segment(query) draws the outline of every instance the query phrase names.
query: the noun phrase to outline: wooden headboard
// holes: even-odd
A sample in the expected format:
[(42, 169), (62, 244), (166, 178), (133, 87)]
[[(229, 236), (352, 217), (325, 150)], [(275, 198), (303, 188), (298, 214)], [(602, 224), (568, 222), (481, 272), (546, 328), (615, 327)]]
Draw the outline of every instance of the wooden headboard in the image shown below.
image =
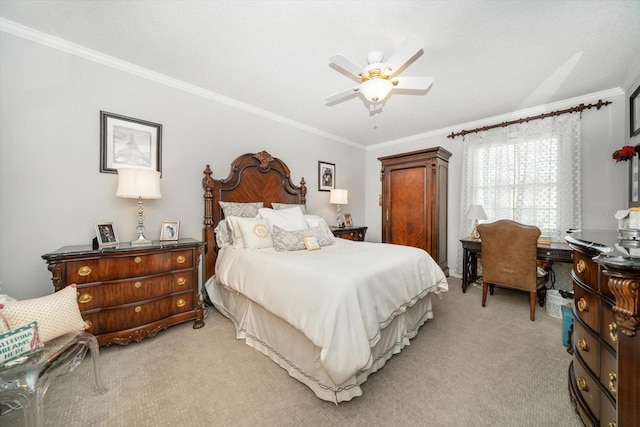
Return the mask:
[(218, 251), (213, 230), (220, 220), (225, 217), (218, 201), (237, 202), (263, 202), (265, 207), (270, 207), (273, 202), (280, 203), (305, 204), (307, 190), (303, 177), (300, 182), (300, 186), (296, 186), (292, 183), (288, 166), (282, 160), (272, 157), (266, 150), (258, 153), (247, 153), (238, 157), (232, 162), (229, 177), (217, 181), (211, 177), (212, 172), (208, 164), (205, 168), (202, 184), (204, 189), (204, 217), (203, 238), (206, 243), (203, 267), (203, 283), (215, 274), (215, 264)]

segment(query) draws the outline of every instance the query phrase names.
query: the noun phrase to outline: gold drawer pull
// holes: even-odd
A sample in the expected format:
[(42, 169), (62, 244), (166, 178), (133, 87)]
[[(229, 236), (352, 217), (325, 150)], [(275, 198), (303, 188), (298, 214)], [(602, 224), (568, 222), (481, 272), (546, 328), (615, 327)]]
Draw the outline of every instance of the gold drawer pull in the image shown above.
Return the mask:
[(617, 425), (615, 421), (611, 421), (608, 425), (608, 427), (617, 427)]
[(134, 309), (135, 313), (140, 313), (142, 311), (142, 307), (140, 306), (136, 306)]
[(181, 308), (185, 306), (186, 305), (186, 301), (183, 299), (179, 299), (177, 302), (177, 307)]
[(87, 276), (91, 274), (92, 270), (89, 266), (84, 266), (80, 267), (77, 273), (80, 276)]
[(588, 311), (587, 303), (585, 299), (581, 297), (577, 303), (577, 306), (579, 311), (582, 312)]
[(90, 320), (84, 320), (85, 325), (86, 323), (87, 329), (87, 330), (91, 328), (93, 324)]
[(176, 258), (176, 262), (180, 264), (184, 263), (186, 261), (186, 257), (182, 255), (181, 255)]
[(578, 340), (578, 349), (584, 352), (588, 352), (589, 350), (589, 348), (585, 339), (583, 338), (582, 338)]
[(583, 273), (586, 269), (586, 263), (581, 258), (576, 265), (576, 271), (579, 273)]
[(138, 281), (137, 280), (134, 284), (135, 289), (136, 288), (140, 288), (142, 286), (142, 282)]
[(609, 389), (614, 397), (617, 393), (616, 383), (617, 379), (617, 374), (614, 372), (610, 372), (609, 375)]
[(134, 262), (137, 264), (138, 264), (142, 262), (142, 258), (138, 256), (134, 258)]
[(617, 341), (617, 323), (613, 322), (609, 324), (609, 328), (610, 338), (613, 343), (616, 343)]
[(583, 377), (580, 377), (576, 379), (576, 383), (580, 390), (585, 391), (583, 392), (588, 392), (589, 389), (588, 388), (586, 381)]
[(177, 285), (181, 286), (185, 284), (186, 283), (186, 279), (183, 277), (179, 277), (176, 281)]
[(80, 304), (84, 304), (89, 303), (92, 299), (93, 298), (91, 294), (86, 293), (79, 296), (78, 301)]

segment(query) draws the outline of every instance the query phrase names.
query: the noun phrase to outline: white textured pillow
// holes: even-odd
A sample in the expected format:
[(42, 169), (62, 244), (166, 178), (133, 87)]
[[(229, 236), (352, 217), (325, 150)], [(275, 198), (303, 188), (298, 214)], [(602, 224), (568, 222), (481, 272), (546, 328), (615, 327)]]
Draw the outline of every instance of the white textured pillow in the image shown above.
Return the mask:
[(242, 235), (237, 224), (238, 219), (242, 219), (242, 217), (229, 216), (225, 218), (225, 220), (228, 226), (229, 231), (230, 243), (234, 248), (243, 248), (244, 246), (243, 236)]
[(219, 204), (223, 210), (224, 216), (227, 217), (231, 216), (242, 217), (248, 217), (252, 218), (256, 217), (259, 208), (264, 207), (263, 202), (253, 202), (245, 203), (233, 202), (229, 202), (219, 201)]
[(315, 227), (319, 225), (321, 221), (326, 223), (326, 221), (321, 216), (315, 215), (305, 214), (304, 217), (308, 225), (308, 227)]
[(306, 212), (306, 208), (304, 204), (300, 204), (280, 203), (271, 203), (273, 209), (278, 210), (286, 209), (299, 206), (304, 215)]
[(287, 209), (277, 210), (266, 208), (258, 209), (260, 217), (266, 220), (270, 227), (278, 226), (282, 229), (290, 231), (309, 228), (303, 214), (299, 206), (298, 206)]
[(47, 296), (32, 299), (15, 301), (4, 304), (0, 309), (0, 313), (4, 318), (10, 329), (15, 329), (37, 320), (40, 339), (45, 343), (64, 334), (83, 331), (86, 327), (79, 310), (77, 300), (77, 289), (74, 283), (59, 291)]
[(260, 249), (273, 247), (273, 243), (269, 224), (263, 219), (236, 218), (235, 227), (236, 225), (242, 236), (243, 243), (243, 247), (247, 249)]

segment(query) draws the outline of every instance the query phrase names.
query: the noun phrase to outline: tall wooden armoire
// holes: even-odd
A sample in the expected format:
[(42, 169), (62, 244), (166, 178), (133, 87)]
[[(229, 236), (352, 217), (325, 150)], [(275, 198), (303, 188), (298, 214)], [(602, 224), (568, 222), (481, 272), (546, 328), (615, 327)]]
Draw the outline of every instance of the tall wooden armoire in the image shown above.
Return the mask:
[(411, 246), (425, 249), (440, 266), (447, 276), (449, 272), (447, 258), (447, 212), (448, 190), (448, 163), (451, 153), (440, 147), (381, 157), (382, 203), (382, 242)]

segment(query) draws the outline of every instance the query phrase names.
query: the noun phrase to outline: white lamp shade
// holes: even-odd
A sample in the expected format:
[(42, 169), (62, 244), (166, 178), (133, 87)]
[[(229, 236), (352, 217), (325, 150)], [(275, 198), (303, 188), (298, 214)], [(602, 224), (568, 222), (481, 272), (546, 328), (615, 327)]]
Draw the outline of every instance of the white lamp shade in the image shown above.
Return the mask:
[(470, 220), (483, 220), (487, 219), (487, 216), (482, 206), (483, 205), (470, 205), (467, 214), (466, 218)]
[(368, 101), (377, 103), (383, 101), (388, 95), (393, 87), (392, 82), (387, 79), (378, 78), (374, 78), (364, 82), (360, 85), (359, 90)]
[(344, 189), (332, 189), (330, 195), (330, 199), (329, 203), (334, 204), (344, 205), (348, 204), (348, 191)]
[(160, 172), (156, 171), (129, 168), (118, 169), (118, 187), (116, 193), (116, 197), (130, 198), (157, 199), (162, 197), (160, 189)]

